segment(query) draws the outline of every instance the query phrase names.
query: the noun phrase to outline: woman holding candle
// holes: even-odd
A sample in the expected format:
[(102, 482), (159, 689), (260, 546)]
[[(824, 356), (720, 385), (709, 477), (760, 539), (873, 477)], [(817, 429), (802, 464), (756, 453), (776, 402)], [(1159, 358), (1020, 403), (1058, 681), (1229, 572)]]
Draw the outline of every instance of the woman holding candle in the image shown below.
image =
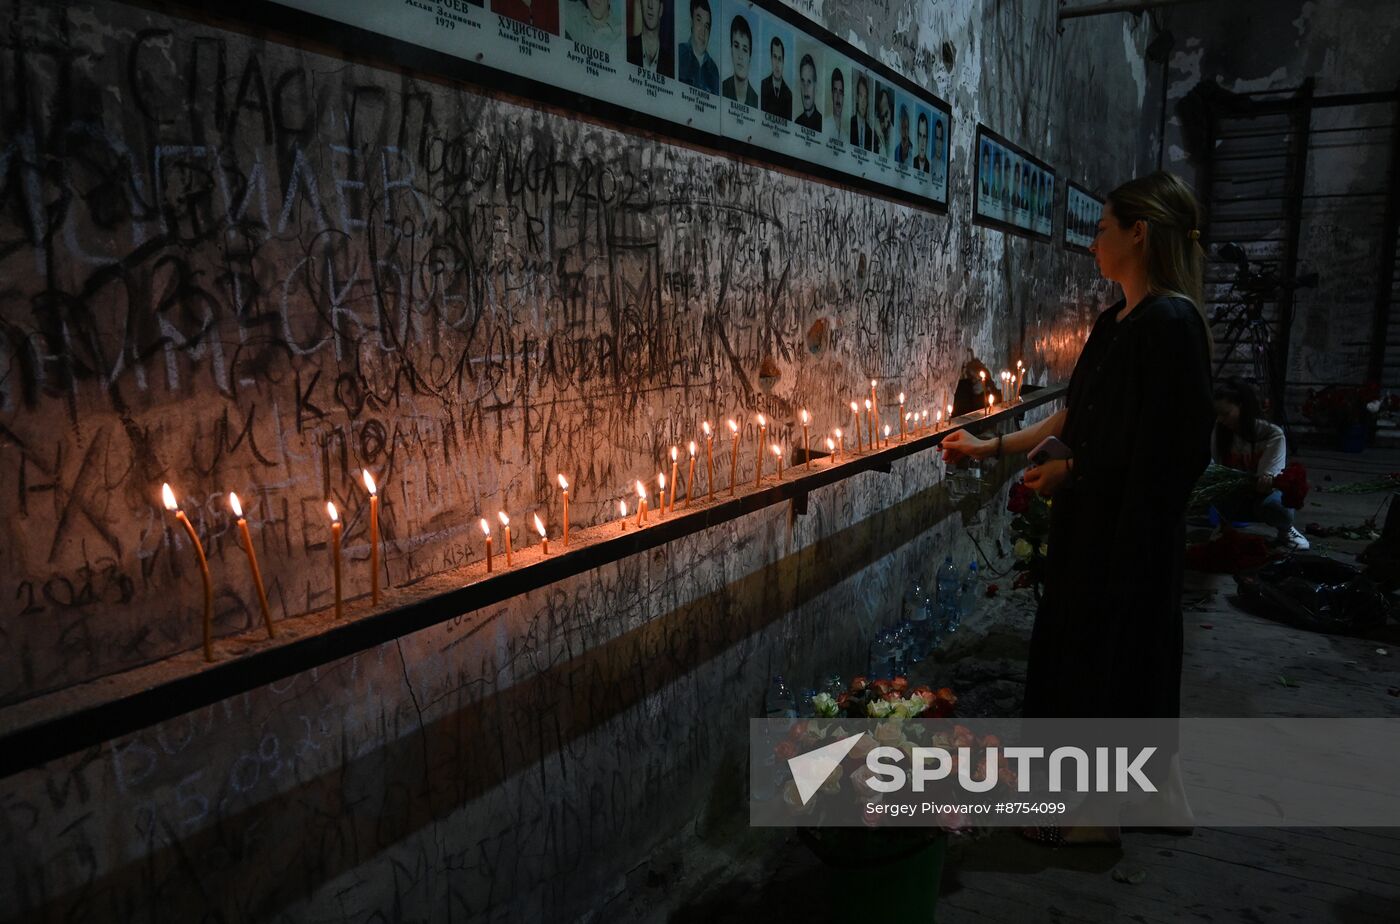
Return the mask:
[[(1183, 643), (1181, 600), (1185, 509), (1192, 487), (1209, 460), (1214, 413), (1210, 375), (1211, 339), (1201, 308), (1202, 252), (1199, 243), (1199, 209), (1191, 190), (1175, 176), (1160, 172), (1124, 184), (1108, 195), (1091, 249), (1103, 276), (1120, 284), (1124, 298), (1100, 314), (1075, 367), (1064, 409), (1026, 430), (986, 440), (959, 431), (944, 440), (945, 458), (986, 457), (1030, 450), (1047, 435), (1059, 436), (1073, 456), (1031, 467), (1025, 484), (1053, 498), (1046, 583), (1031, 639), (1024, 715), (1032, 717), (1178, 717)], [(1034, 839), (1052, 842), (1116, 841), (1117, 829), (1043, 828), (1032, 830)], [(1164, 794), (1169, 806), (1185, 808), (1185, 796), (1171, 780)]]

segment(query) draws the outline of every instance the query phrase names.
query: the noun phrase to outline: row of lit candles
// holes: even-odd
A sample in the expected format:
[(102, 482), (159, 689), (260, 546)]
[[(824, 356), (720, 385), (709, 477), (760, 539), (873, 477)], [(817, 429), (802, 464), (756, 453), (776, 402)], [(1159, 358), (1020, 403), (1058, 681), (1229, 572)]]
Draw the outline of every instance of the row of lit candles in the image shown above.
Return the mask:
[[(212, 660), (212, 583), (207, 559), (196, 530), (179, 506), (170, 484), (162, 484), (162, 501), (184, 527), (192, 543), (204, 584), (203, 646), (206, 660)], [(230, 491), (228, 499), (248, 562), (269, 639), (275, 635), (267, 598), (251, 536), (238, 496)], [(379, 499), (375, 480), (368, 470), (362, 470), (363, 482), (369, 495), (371, 594), (373, 604), (380, 601), (379, 551)], [(343, 615), (341, 544), (343, 525), (334, 501), (327, 501), (334, 591), (334, 611), (337, 619)], [(675, 510), (680, 455), (678, 446), (672, 446), (669, 504), (666, 495), (668, 480), (664, 471), (658, 472), (658, 521)], [(929, 410), (904, 412), (906, 395), (898, 394), (900, 442), (929, 428)], [(878, 382), (871, 380), (871, 398), (865, 400), (867, 440), (871, 451), (877, 449)], [(755, 488), (761, 486), (766, 468), (763, 459), (768, 422), (764, 414), (757, 414), (757, 426)], [(707, 420), (701, 424), (705, 439), (708, 500), (714, 499), (713, 427)], [(726, 421), (732, 436), (729, 494), (733, 497), (737, 489), (737, 466), (740, 438), (739, 424), (732, 418)], [(846, 448), (844, 430), (835, 427), (825, 439), (830, 464), (835, 465)], [(569, 482), (563, 474), (557, 476), (562, 494), (562, 544), (569, 544)], [(497, 515), (503, 530), (503, 544), (507, 567), (513, 567), (513, 547), (509, 514), (501, 510)], [(648, 520), (648, 495), (646, 485), (637, 479), (636, 527), (641, 528)], [(487, 573), (494, 571), (494, 539), (489, 519), (482, 517), (479, 523), (484, 535)], [(687, 486), (683, 507), (691, 505), (698, 447), (694, 440), (688, 443), (689, 459)], [(1018, 360), (1016, 374), (1002, 371), (1003, 392), (1018, 400), (1023, 366)], [(812, 462), (809, 443), (810, 416), (804, 408), (799, 413), (803, 433), (804, 467), (810, 470)], [(532, 517), (541, 541), (541, 555), (549, 555), (549, 539), (546, 525), (538, 512)], [(858, 402), (851, 401), (857, 452), (864, 451)], [(783, 478), (783, 450), (780, 444), (771, 444), (778, 482)], [(620, 530), (625, 530), (629, 517), (626, 500), (619, 500)], [(886, 423), (879, 432), (882, 446), (888, 446), (892, 427)], [(988, 390), (984, 414), (991, 414), (995, 405), (995, 395)], [(934, 415), (934, 428), (944, 420), (942, 410)], [(953, 404), (946, 405), (948, 420), (953, 419)], [(980, 374), (985, 387), (986, 372)]]

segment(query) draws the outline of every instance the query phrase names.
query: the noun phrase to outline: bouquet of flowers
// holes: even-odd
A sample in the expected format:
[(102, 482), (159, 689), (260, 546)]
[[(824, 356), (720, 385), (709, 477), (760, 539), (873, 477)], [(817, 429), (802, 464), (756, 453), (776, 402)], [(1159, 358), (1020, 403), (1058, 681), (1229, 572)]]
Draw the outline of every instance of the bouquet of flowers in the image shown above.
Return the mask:
[[(1198, 480), (1188, 501), (1188, 512), (1203, 513), (1226, 498), (1242, 491), (1252, 491), (1257, 478), (1256, 474), (1211, 462)], [(1295, 462), (1287, 465), (1273, 480), (1274, 487), (1282, 492), (1282, 501), (1285, 507), (1301, 510), (1309, 490), (1305, 467)]]
[(1042, 497), (1020, 481), (1011, 486), (1006, 509), (1015, 515), (1011, 524), (1013, 548), (1016, 559), (1014, 567), (1018, 573), (1013, 585), (1015, 589), (1030, 587), (1038, 600), (1044, 578), (1048, 549), (1047, 541), (1050, 523), (1051, 501)]
[(1374, 381), (1359, 385), (1330, 385), (1315, 391), (1310, 391), (1302, 406), (1303, 415), (1317, 425), (1340, 431), (1355, 424), (1371, 425), (1378, 413), (1400, 409), (1400, 395), (1382, 396), (1380, 385)]

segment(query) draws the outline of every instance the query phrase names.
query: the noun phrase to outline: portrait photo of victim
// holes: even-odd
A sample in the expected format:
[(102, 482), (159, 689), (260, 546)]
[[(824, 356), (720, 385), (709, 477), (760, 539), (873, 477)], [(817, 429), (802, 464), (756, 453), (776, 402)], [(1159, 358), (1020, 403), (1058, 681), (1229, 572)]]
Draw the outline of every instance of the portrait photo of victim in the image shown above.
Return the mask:
[(681, 8), (688, 7), (686, 19), (689, 31), (688, 36), (679, 43), (677, 50), (677, 79), (682, 83), (712, 94), (719, 94), (719, 68), (711, 53), (711, 30), (713, 18), (709, 0), (681, 0)]
[(564, 11), (564, 33), (566, 38), (595, 48), (606, 49), (617, 46), (622, 36), (619, 11), (623, 0), (574, 0), (565, 0)]
[(739, 102), (751, 107), (757, 107), (759, 103), (758, 95), (750, 80), (750, 68), (752, 60), (753, 40), (753, 31), (747, 18), (742, 15), (736, 15), (730, 20), (728, 52), (730, 74), (722, 83), (722, 94), (725, 98)]
[(820, 132), (823, 126), (823, 114), (820, 108), (820, 96), (821, 88), (818, 78), (819, 70), (816, 57), (817, 49), (798, 46), (801, 53), (797, 68), (798, 102), (800, 109), (794, 120), (796, 124), (805, 128)]
[(792, 58), (793, 41), (789, 32), (780, 28), (776, 22), (770, 22), (766, 34), (767, 68), (760, 85), (761, 110), (787, 120), (792, 120), (794, 98), (789, 74), (794, 70)]
[(559, 35), (559, 0), (491, 0), (490, 7), (491, 11), (513, 20), (528, 24), (554, 35)]
[(671, 0), (637, 0), (629, 5), (629, 23), (627, 43), (627, 61), (631, 64), (665, 77), (673, 77), (675, 73), (674, 65), (673, 26)]

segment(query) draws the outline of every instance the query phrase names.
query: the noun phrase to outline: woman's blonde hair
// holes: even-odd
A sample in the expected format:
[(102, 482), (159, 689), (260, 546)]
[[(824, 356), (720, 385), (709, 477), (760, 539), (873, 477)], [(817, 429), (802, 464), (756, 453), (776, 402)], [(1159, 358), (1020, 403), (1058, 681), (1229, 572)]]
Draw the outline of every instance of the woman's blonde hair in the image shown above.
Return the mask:
[(1146, 222), (1146, 249), (1148, 286), (1150, 294), (1179, 296), (1189, 299), (1201, 314), (1209, 342), (1213, 343), (1203, 303), (1203, 274), (1204, 252), (1200, 243), (1201, 210), (1194, 194), (1187, 184), (1171, 173), (1159, 171), (1124, 183), (1109, 193), (1107, 199), (1120, 226), (1126, 228), (1140, 220)]

